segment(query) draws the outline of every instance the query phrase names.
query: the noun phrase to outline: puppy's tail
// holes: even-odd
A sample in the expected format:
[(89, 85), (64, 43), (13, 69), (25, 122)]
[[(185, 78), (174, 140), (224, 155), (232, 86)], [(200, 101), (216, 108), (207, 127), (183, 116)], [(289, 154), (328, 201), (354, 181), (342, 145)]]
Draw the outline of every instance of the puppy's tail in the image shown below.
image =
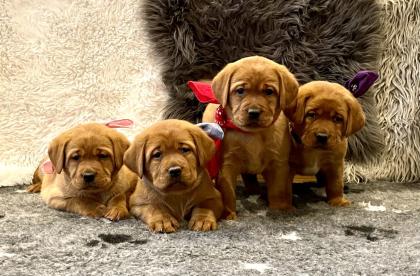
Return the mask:
[(42, 180), (42, 176), (40, 168), (40, 166), (39, 166), (34, 173), (32, 180), (32, 181), (31, 185), (28, 186), (26, 190), (27, 192), (36, 193), (40, 192), (41, 190)]

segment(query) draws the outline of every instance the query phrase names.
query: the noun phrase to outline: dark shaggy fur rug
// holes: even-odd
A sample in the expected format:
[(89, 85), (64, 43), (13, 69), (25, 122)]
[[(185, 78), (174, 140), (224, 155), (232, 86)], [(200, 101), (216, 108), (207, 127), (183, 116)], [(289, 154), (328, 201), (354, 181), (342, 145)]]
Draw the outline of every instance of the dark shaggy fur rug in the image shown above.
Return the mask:
[[(343, 84), (361, 69), (376, 70), (381, 38), (379, 28), (380, 6), (373, 0), (212, 0), (144, 0), (142, 12), (152, 44), (163, 65), (162, 76), (170, 95), (164, 114), (164, 118), (178, 118), (193, 121), (200, 120), (204, 106), (199, 104), (186, 86), (187, 81), (205, 78), (210, 79), (229, 62), (251, 55), (261, 55), (285, 65), (294, 73), (301, 84), (314, 80), (327, 80)], [(367, 92), (360, 100), (366, 113), (367, 123), (365, 128), (349, 140), (348, 158), (353, 162), (364, 162), (374, 156), (383, 146), (381, 132), (377, 122), (377, 113), (372, 93)]]

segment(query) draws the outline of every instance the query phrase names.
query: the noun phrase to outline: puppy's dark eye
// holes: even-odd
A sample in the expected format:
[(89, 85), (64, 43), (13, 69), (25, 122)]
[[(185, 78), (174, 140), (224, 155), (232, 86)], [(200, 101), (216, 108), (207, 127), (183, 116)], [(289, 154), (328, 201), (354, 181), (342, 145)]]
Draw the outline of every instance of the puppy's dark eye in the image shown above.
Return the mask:
[(80, 159), (80, 155), (76, 154), (77, 155), (73, 155), (71, 158), (72, 160), (77, 161)]
[(239, 95), (244, 95), (245, 93), (245, 89), (243, 87), (239, 87), (235, 89), (235, 92)]
[(334, 116), (333, 119), (334, 122), (337, 123), (342, 123), (344, 121), (343, 117), (339, 116)]
[(156, 151), (152, 153), (152, 158), (155, 159), (160, 159), (162, 155), (163, 154), (159, 151)]
[(313, 112), (308, 112), (305, 116), (305, 118), (312, 120), (314, 120), (316, 117), (316, 113), (312, 111)]
[(266, 95), (269, 96), (273, 94), (274, 92), (275, 91), (271, 88), (267, 88), (263, 90)]
[(104, 153), (99, 153), (98, 156), (99, 159), (106, 159), (110, 156), (108, 154)]
[(184, 153), (185, 154), (190, 152), (192, 150), (190, 148), (186, 147), (181, 147), (180, 149), (181, 153)]

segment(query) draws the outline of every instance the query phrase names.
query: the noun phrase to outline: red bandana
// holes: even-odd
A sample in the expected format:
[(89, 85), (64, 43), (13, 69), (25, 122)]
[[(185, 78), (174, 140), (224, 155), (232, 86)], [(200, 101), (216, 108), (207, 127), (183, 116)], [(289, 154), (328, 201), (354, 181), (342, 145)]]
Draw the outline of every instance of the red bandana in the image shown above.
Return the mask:
[[(210, 84), (203, 82), (192, 81), (188, 81), (188, 85), (200, 103), (210, 103), (219, 104), (218, 100), (215, 98)], [(214, 142), (215, 142), (216, 152), (212, 159), (208, 162), (207, 168), (212, 179), (217, 177), (220, 167), (221, 160), (222, 156), (221, 153), (222, 141), (219, 139), (215, 139)], [(242, 132), (246, 132), (235, 125), (232, 121), (227, 115), (223, 107), (221, 105), (216, 109), (215, 116), (215, 122), (221, 126), (225, 130), (231, 129)]]
[(231, 129), (243, 132), (245, 132), (234, 124), (230, 118), (228, 118), (226, 113), (223, 107), (221, 105), (216, 109), (215, 116), (215, 122), (220, 125), (223, 129)]

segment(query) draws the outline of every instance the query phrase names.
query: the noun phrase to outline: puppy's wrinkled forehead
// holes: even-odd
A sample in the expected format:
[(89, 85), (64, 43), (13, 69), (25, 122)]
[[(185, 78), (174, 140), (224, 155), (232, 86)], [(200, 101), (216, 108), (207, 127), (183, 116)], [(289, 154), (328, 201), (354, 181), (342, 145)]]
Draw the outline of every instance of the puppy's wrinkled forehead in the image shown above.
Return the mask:
[(92, 150), (99, 147), (110, 148), (112, 148), (112, 144), (110, 139), (105, 136), (96, 134), (94, 133), (82, 133), (84, 134), (79, 134), (73, 135), (73, 136), (70, 140), (67, 147), (70, 149), (73, 148), (82, 148), (86, 150)]
[(73, 153), (77, 152), (82, 154), (95, 155), (101, 152), (113, 153), (113, 145), (111, 140), (107, 133), (108, 129), (103, 126), (98, 126), (95, 124), (84, 126), (75, 128), (71, 133), (65, 150), (69, 153)]
[(275, 86), (277, 86), (279, 82), (279, 77), (278, 77), (276, 68), (273, 65), (253, 62), (248, 63), (241, 65), (237, 65), (234, 72), (232, 76), (231, 83), (234, 84), (246, 83), (252, 85), (258, 85), (265, 84)]
[(152, 136), (149, 138), (148, 142), (149, 148), (154, 148), (159, 147), (165, 149), (169, 149), (178, 148), (180, 144), (185, 144), (193, 146), (193, 139), (190, 133), (184, 129), (181, 129), (173, 127), (175, 128), (163, 129), (154, 131)]
[(324, 114), (326, 115), (330, 114), (331, 116), (336, 114), (337, 113), (343, 116), (347, 115), (348, 109), (348, 108), (346, 104), (342, 98), (339, 98), (333, 95), (318, 95), (309, 100), (306, 106), (305, 110), (308, 111), (312, 110), (316, 111), (320, 114)]

